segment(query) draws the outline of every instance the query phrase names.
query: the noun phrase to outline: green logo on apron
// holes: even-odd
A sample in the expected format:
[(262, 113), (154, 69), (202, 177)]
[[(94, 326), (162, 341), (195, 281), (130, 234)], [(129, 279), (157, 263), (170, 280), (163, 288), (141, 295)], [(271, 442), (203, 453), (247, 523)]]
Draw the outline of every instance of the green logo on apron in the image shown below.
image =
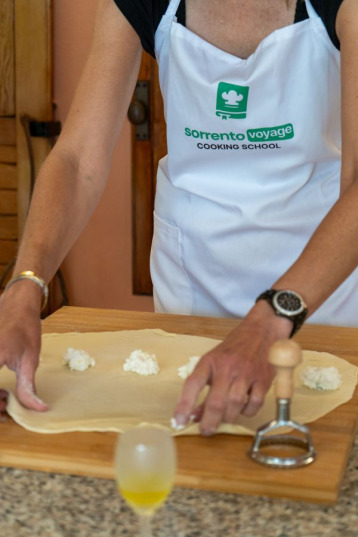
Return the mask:
[(242, 119), (246, 117), (249, 87), (240, 86), (223, 82), (220, 82), (218, 86), (216, 109), (216, 115), (225, 120), (229, 118), (234, 119)]

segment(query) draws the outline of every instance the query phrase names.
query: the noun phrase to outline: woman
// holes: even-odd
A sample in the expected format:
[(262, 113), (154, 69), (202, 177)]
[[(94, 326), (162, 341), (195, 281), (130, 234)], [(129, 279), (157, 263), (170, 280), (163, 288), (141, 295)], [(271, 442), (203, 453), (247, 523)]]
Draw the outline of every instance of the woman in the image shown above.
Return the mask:
[[(355, 54), (358, 43), (358, 10), (355, 0), (310, 1), (262, 0), (195, 0), (149, 1), (100, 0), (92, 50), (63, 133), (40, 173), (15, 273), (30, 269), (48, 282), (91, 214), (103, 189), (111, 155), (131, 97), (139, 67), (142, 43), (158, 60), (168, 131), (168, 157), (160, 161), (155, 209), (155, 229), (151, 261), (156, 310), (177, 313), (235, 316), (245, 318), (223, 343), (203, 357), (186, 384), (174, 415), (181, 425), (195, 412), (205, 436), (213, 433), (221, 421), (234, 422), (241, 413), (251, 417), (262, 404), (274, 373), (267, 362), (267, 349), (276, 340), (292, 336), (308, 315), (313, 322), (356, 325), (358, 317), (358, 277), (354, 270), (358, 261), (356, 208), (358, 200), (355, 118), (358, 114), (358, 67)], [(9, 286), (1, 301), (1, 360), (18, 372), (18, 396), (24, 405), (42, 411), (47, 407), (33, 396), (33, 374), (37, 364), (40, 339), (39, 314), (41, 291), (37, 281), (28, 277)], [(199, 391), (208, 383), (211, 387), (203, 408), (194, 408)], [(24, 327), (22, 321), (26, 312), (30, 322)], [(50, 203), (56, 190), (56, 209)]]

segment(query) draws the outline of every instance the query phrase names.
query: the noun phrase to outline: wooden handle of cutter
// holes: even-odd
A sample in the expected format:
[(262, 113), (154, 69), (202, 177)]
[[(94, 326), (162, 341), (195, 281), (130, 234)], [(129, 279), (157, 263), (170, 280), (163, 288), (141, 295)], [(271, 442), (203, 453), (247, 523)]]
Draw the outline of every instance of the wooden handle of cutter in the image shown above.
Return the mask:
[(269, 362), (275, 366), (277, 374), (276, 377), (276, 398), (282, 398), (289, 399), (292, 397), (294, 388), (293, 382), (294, 368), (300, 363), (302, 359), (300, 346), (295, 342), (291, 340), (279, 340), (272, 345), (269, 351)]

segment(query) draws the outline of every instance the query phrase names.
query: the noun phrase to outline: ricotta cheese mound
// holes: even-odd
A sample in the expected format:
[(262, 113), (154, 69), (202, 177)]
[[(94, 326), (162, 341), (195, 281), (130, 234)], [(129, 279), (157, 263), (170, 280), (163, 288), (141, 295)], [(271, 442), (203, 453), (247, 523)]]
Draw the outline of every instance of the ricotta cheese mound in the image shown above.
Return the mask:
[(122, 368), (126, 371), (130, 371), (142, 375), (146, 376), (151, 375), (157, 375), (159, 372), (159, 367), (156, 356), (142, 351), (141, 349), (137, 349), (139, 350), (134, 350), (126, 360)]
[(336, 390), (341, 386), (342, 380), (337, 368), (333, 367), (320, 367), (308, 366), (301, 372), (301, 377), (303, 384), (309, 388), (314, 389), (320, 391)]
[(201, 357), (199, 356), (192, 356), (191, 358), (190, 356), (188, 363), (182, 366), (178, 367), (177, 372), (178, 372), (178, 376), (185, 380), (193, 371), (195, 368)]
[(95, 359), (89, 355), (86, 351), (80, 349), (76, 349), (69, 347), (66, 352), (64, 356), (64, 364), (68, 366), (68, 368), (74, 371), (84, 371), (90, 367), (95, 367)]

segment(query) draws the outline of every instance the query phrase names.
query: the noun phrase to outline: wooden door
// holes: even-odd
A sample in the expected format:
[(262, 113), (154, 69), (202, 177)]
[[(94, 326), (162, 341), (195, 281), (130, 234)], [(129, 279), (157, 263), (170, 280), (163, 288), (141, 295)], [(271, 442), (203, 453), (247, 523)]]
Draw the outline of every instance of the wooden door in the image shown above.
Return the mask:
[[(29, 137), (26, 128), (29, 119), (40, 121), (49, 121), (53, 120), (51, 68), (51, 0), (0, 0), (0, 185), (0, 282), (4, 285), (6, 281), (5, 273), (11, 274), (9, 268), (16, 255), (18, 242), (24, 226), (31, 195), (31, 184), (50, 149), (49, 141), (42, 137)], [(30, 146), (31, 158), (29, 152), (29, 142)]]
[(153, 215), (157, 168), (159, 160), (167, 153), (166, 138), (166, 129), (163, 108), (163, 103), (158, 80), (158, 70), (156, 61), (145, 52), (143, 55), (138, 84), (146, 83), (148, 87), (149, 106), (147, 110), (149, 126), (148, 140), (138, 136), (136, 127), (132, 126), (132, 231), (133, 253), (132, 257), (133, 293), (141, 295), (152, 295), (152, 288), (149, 267), (149, 260), (153, 229)]

